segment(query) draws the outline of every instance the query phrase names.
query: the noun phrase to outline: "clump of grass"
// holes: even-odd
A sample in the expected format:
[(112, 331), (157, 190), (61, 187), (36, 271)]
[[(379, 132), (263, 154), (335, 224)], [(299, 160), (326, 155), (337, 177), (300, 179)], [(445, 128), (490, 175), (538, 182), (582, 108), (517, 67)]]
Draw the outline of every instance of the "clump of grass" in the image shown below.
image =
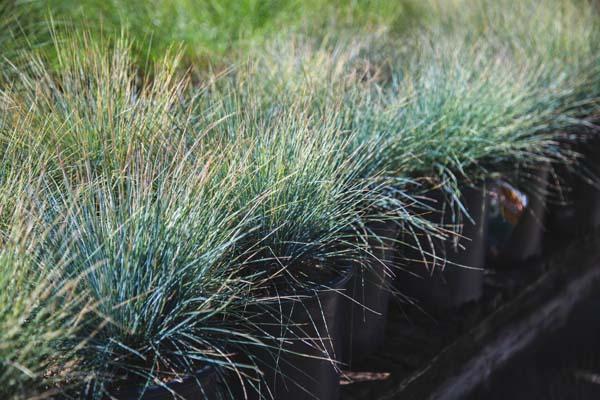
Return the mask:
[[(92, 372), (89, 391), (101, 396), (118, 386), (120, 381), (126, 378), (140, 385), (158, 384), (192, 372), (201, 364), (234, 369), (238, 367), (229, 355), (236, 341), (247, 342), (252, 341), (240, 331), (227, 331), (228, 319), (232, 319), (254, 300), (248, 296), (252, 291), (250, 276), (238, 277), (235, 270), (227, 268), (233, 245), (245, 234), (244, 220), (238, 221), (236, 211), (231, 208), (226, 179), (219, 179), (218, 168), (210, 168), (211, 159), (205, 159), (184, 169), (181, 165), (170, 168), (157, 165), (158, 160), (149, 165), (136, 159), (138, 171), (112, 179), (101, 179), (78, 187), (62, 182), (59, 186), (69, 188), (61, 195), (49, 196), (49, 209), (45, 214), (61, 222), (51, 233), (41, 249), (50, 262), (67, 258), (65, 269), (70, 276), (85, 275), (83, 283), (97, 304), (98, 322), (90, 324), (90, 330), (97, 330), (82, 353), (86, 368)], [(82, 331), (84, 338), (93, 333)], [(56, 188), (48, 193), (59, 193)]]
[[(381, 160), (373, 156), (372, 146), (375, 142), (363, 141), (355, 131), (345, 131), (346, 127), (339, 116), (345, 104), (332, 101), (327, 111), (334, 115), (317, 112), (318, 98), (311, 93), (312, 85), (299, 85), (288, 90), (276, 86), (280, 81), (273, 79), (271, 86), (255, 79), (260, 74), (253, 63), (236, 70), (220, 81), (208, 86), (199, 107), (215, 112), (208, 120), (201, 118), (195, 122), (200, 126), (210, 125), (210, 118), (223, 118), (223, 122), (210, 133), (208, 140), (218, 143), (234, 143), (250, 172), (240, 177), (244, 203), (259, 198), (264, 200), (254, 210), (259, 227), (249, 238), (252, 264), (271, 268), (288, 277), (291, 286), (312, 285), (314, 281), (298, 279), (298, 274), (310, 274), (310, 265), (340, 264), (339, 259), (350, 263), (352, 259), (363, 257), (366, 250), (364, 238), (364, 225), (372, 218), (394, 219), (399, 225), (410, 225), (420, 230), (426, 228), (422, 220), (408, 211), (412, 198), (405, 193), (389, 205), (385, 216), (375, 213), (386, 199), (381, 190), (388, 183), (378, 170), (369, 175), (364, 171)], [(261, 75), (263, 79), (270, 80), (271, 76)]]
[[(207, 140), (220, 146), (231, 143), (236, 152), (234, 156), (238, 163), (245, 166), (244, 172), (238, 175), (236, 193), (240, 194), (233, 207), (241, 210), (245, 204), (253, 204), (247, 215), (257, 225), (235, 244), (233, 264), (244, 276), (257, 274), (266, 278), (260, 282), (258, 295), (262, 319), (272, 326), (288, 319), (288, 315), (281, 316), (281, 309), (289, 309), (280, 302), (297, 302), (298, 308), (307, 307), (294, 296), (307, 297), (322, 290), (341, 289), (340, 282), (349, 277), (355, 266), (374, 267), (367, 259), (371, 252), (368, 239), (372, 234), (366, 226), (373, 219), (386, 219), (414, 230), (423, 229), (421, 219), (408, 211), (409, 196), (398, 201), (382, 215), (374, 211), (384, 200), (380, 188), (387, 183), (377, 175), (366, 176), (363, 172), (365, 165), (371, 165), (370, 148), (359, 143), (353, 132), (342, 132), (343, 127), (336, 118), (328, 118), (313, 111), (310, 97), (295, 97), (273, 102), (263, 96), (260, 86), (247, 79), (243, 70), (237, 70), (221, 81), (208, 86), (198, 104), (199, 110), (212, 110), (209, 118), (200, 118), (195, 122), (199, 130), (215, 119), (223, 120), (208, 135)], [(300, 335), (289, 340), (279, 341), (268, 333), (264, 341), (275, 351), (287, 348), (295, 340), (315, 347), (314, 351), (327, 359), (333, 356), (324, 344), (328, 342), (328, 337), (315, 339), (315, 335), (303, 336), (302, 330), (281, 326), (282, 334), (289, 339), (293, 335)], [(269, 371), (290, 362), (283, 354), (280, 360), (269, 363), (262, 359), (256, 360), (262, 371)], [(321, 317), (311, 314), (318, 322)]]
[(50, 60), (34, 52), (29, 58), (27, 69), (14, 69), (14, 78), (4, 91), (4, 106), (3, 123), (12, 147), (21, 145), (22, 154), (46, 155), (48, 173), (58, 169), (70, 176), (78, 175), (87, 180), (100, 176), (117, 176), (134, 167), (130, 160), (136, 152), (141, 151), (144, 157), (151, 159), (160, 155), (175, 154), (183, 145), (191, 147), (184, 134), (187, 115), (179, 102), (187, 81), (176, 76), (174, 70), (179, 58), (174, 54), (166, 57), (151, 78), (141, 76), (137, 67), (133, 64), (130, 47), (124, 37), (113, 43), (90, 40), (90, 35), (55, 37), (56, 59)]
[(3, 384), (0, 390), (0, 397), (11, 400), (40, 399), (52, 397), (62, 392), (76, 377), (76, 367), (78, 360), (74, 347), (80, 345), (76, 340), (79, 322), (89, 310), (82, 293), (75, 290), (78, 280), (61, 280), (61, 264), (47, 265), (37, 258), (32, 250), (40, 239), (36, 218), (32, 214), (32, 205), (36, 200), (38, 179), (24, 171), (14, 174), (3, 161), (0, 177), (0, 211), (3, 218), (0, 239), (0, 374)]
[(352, 159), (342, 150), (348, 146), (348, 140), (336, 137), (337, 129), (325, 121), (315, 120), (302, 112), (301, 104), (278, 110), (271, 110), (268, 118), (256, 118), (252, 108), (249, 104), (243, 104), (245, 109), (234, 126), (228, 125), (227, 131), (239, 135), (234, 140), (248, 143), (248, 152), (243, 154), (249, 172), (240, 176), (241, 204), (260, 198), (258, 205), (251, 211), (259, 227), (242, 241), (240, 250), (249, 258), (245, 262), (247, 266), (274, 268), (274, 272), (287, 277), (287, 287), (312, 286), (316, 285), (314, 274), (320, 268), (331, 268), (336, 258), (343, 259), (345, 251), (350, 251), (349, 241), (353, 231), (371, 202), (368, 182), (356, 173), (366, 156), (357, 151)]
[[(557, 115), (557, 107), (544, 101), (544, 94), (538, 87), (539, 71), (529, 65), (515, 65), (500, 57), (492, 57), (486, 47), (463, 45), (452, 46), (452, 42), (447, 42), (446, 46), (429, 48), (416, 60), (408, 66), (408, 72), (398, 71), (392, 79), (400, 83), (388, 92), (389, 101), (383, 114), (396, 136), (390, 144), (390, 160), (394, 163), (396, 151), (400, 154), (400, 163), (395, 163), (411, 174), (433, 174), (444, 179), (458, 173), (464, 176), (476, 172), (471, 169), (485, 163), (492, 168), (507, 161), (537, 161), (541, 155), (552, 153), (552, 136), (560, 125), (561, 115)], [(407, 165), (404, 160), (402, 152), (408, 145), (418, 157)]]
[(139, 385), (156, 384), (193, 371), (197, 364), (238, 367), (229, 357), (236, 341), (253, 342), (242, 331), (227, 330), (228, 319), (253, 300), (247, 294), (252, 277), (236, 278), (235, 271), (223, 267), (232, 246), (245, 231), (246, 220), (242, 210), (233, 208), (235, 173), (228, 174), (227, 164), (212, 158), (201, 145), (202, 132), (190, 132), (187, 115), (177, 104), (183, 84), (170, 75), (168, 66), (151, 81), (140, 80), (124, 43), (112, 49), (77, 38), (57, 50), (59, 69), (34, 59), (32, 71), (22, 72), (12, 86), (4, 91), (2, 122), (5, 144), (10, 145), (10, 170), (16, 171), (25, 166), (44, 171), (43, 196), (36, 205), (40, 229), (50, 231), (33, 245), (34, 256), (46, 265), (61, 265), (61, 277), (81, 279), (78, 286), (96, 305), (96, 314), (87, 317), (77, 336), (90, 339), (78, 352), (82, 362), (77, 366), (88, 375), (75, 386), (94, 396), (103, 396), (124, 378), (137, 379)]
[[(490, 58), (500, 55), (512, 71), (523, 71), (521, 80), (528, 83), (522, 90), (527, 90), (532, 107), (530, 114), (537, 118), (541, 112), (548, 112), (546, 118), (536, 124), (555, 143), (548, 148), (554, 160), (560, 158), (560, 164), (566, 164), (568, 169), (575, 167), (577, 174), (589, 174), (575, 162), (579, 156), (570, 149), (572, 143), (588, 140), (597, 129), (598, 102), (599, 30), (598, 21), (600, 17), (597, 7), (593, 2), (573, 0), (550, 0), (542, 3), (527, 1), (516, 4), (500, 2), (489, 3), (485, 2), (466, 7), (467, 3), (461, 2), (440, 4), (437, 18), (441, 25), (428, 27), (437, 35), (448, 36), (466, 43), (483, 41), (489, 49)], [(551, 197), (561, 190), (560, 178), (552, 174)], [(535, 191), (538, 182), (526, 182), (525, 186)], [(536, 163), (532, 161), (526, 169), (531, 170)], [(526, 179), (528, 171), (519, 174)]]

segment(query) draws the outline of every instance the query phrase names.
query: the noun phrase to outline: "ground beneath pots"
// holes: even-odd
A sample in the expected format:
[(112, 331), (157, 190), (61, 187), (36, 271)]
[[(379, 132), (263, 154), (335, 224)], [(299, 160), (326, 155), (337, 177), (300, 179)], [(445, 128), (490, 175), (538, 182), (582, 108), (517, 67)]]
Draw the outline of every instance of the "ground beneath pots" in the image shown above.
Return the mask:
[(342, 379), (342, 399), (349, 400), (402, 398), (407, 399), (462, 399), (514, 355), (538, 338), (563, 325), (570, 310), (578, 301), (584, 299), (600, 279), (600, 236), (595, 235), (569, 243), (549, 241), (544, 259), (514, 270), (487, 271), (483, 299), (455, 310), (443, 312), (424, 311), (408, 305), (395, 303), (391, 306), (384, 348), (379, 353), (363, 362), (351, 371), (346, 371)]
[(521, 354), (515, 357), (483, 383), (468, 398), (474, 400), (480, 399), (493, 400), (512, 399), (510, 400), (549, 399), (591, 400), (600, 399), (600, 309), (600, 292), (597, 292), (574, 309), (564, 327), (540, 340)]

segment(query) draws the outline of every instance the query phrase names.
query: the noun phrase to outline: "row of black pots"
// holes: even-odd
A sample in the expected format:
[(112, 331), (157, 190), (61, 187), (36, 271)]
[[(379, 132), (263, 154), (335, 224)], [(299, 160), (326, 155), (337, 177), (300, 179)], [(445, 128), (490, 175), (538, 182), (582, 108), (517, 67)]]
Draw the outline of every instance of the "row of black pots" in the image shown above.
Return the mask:
[[(523, 268), (542, 255), (544, 236), (553, 218), (553, 209), (548, 207), (546, 194), (550, 191), (549, 184), (552, 166), (546, 163), (522, 174), (529, 176), (520, 187), (527, 197), (528, 203), (507, 237), (500, 245), (497, 253), (491, 256), (488, 241), (490, 214), (489, 182), (479, 187), (465, 187), (462, 191), (461, 203), (469, 212), (469, 217), (462, 220), (463, 228), (459, 235), (447, 240), (436, 238), (398, 237), (403, 233), (393, 221), (376, 223), (369, 225), (372, 254), (366, 265), (356, 268), (349, 285), (348, 297), (353, 300), (344, 310), (351, 318), (343, 325), (349, 330), (342, 336), (345, 341), (337, 356), (344, 366), (350, 367), (383, 346), (391, 288), (395, 284), (400, 291), (424, 305), (444, 309), (457, 307), (482, 297), (485, 266), (491, 264), (498, 268)], [(570, 215), (577, 215), (568, 222), (582, 232), (600, 228), (600, 186), (594, 186), (576, 174), (562, 179), (575, 190), (569, 208), (576, 210)], [(448, 203), (443, 192), (434, 191), (427, 194), (425, 202), (434, 211), (429, 215), (432, 222), (444, 224), (453, 223), (450, 219), (451, 213), (443, 211), (442, 205)], [(584, 162), (591, 171), (590, 176), (600, 177), (600, 139), (577, 149), (584, 157)], [(428, 247), (444, 262), (441, 268), (424, 268), (423, 257), (419, 250)], [(398, 251), (402, 251), (401, 258), (411, 260), (404, 268), (408, 274), (396, 273), (398, 279), (393, 283), (391, 271)]]
[[(541, 256), (545, 242), (554, 244), (557, 238), (571, 237), (600, 229), (600, 137), (580, 143), (573, 149), (583, 157), (574, 169), (559, 168), (543, 163), (534, 170), (523, 173), (529, 177), (524, 185), (521, 181), (520, 189), (527, 197), (527, 205), (515, 224), (503, 223), (510, 226), (509, 234), (496, 244), (494, 251), (490, 251), (490, 243), (485, 236), (490, 236), (490, 204), (489, 189), (495, 182), (488, 182), (480, 187), (463, 189), (461, 201), (469, 211), (471, 218), (464, 218), (462, 232), (452, 240), (425, 238), (412, 239), (413, 245), (403, 250), (403, 258), (412, 260), (403, 267), (406, 273), (399, 272), (396, 284), (399, 291), (407, 295), (426, 308), (439, 309), (453, 308), (480, 298), (483, 290), (483, 280), (486, 267), (491, 266), (497, 269), (513, 269), (526, 268)], [(556, 189), (549, 187), (552, 180), (559, 180), (566, 193), (566, 201), (560, 204), (551, 204), (546, 195)], [(437, 211), (447, 201), (441, 191), (428, 192), (424, 202)], [(432, 212), (430, 217), (433, 222), (447, 224), (450, 213)], [(424, 255), (414, 247), (428, 249), (446, 262), (442, 265), (436, 264), (434, 255)], [(410, 243), (411, 238), (402, 238), (401, 242)]]
[(331, 285), (331, 290), (320, 290), (300, 301), (287, 302), (272, 315), (284, 315), (284, 320), (273, 321), (271, 335), (287, 341), (277, 359), (272, 351), (253, 352), (260, 360), (260, 366), (265, 373), (263, 391), (257, 390), (250, 399), (267, 398), (291, 400), (326, 399), (336, 400), (339, 396), (340, 372), (374, 353), (383, 346), (392, 284), (392, 266), (396, 249), (396, 240), (399, 230), (395, 221), (370, 223), (366, 228), (369, 238), (369, 255), (348, 270), (345, 275)]
[[(429, 311), (455, 308), (481, 298), (483, 291), (484, 275), (486, 266), (492, 264), (496, 267), (507, 268), (521, 267), (541, 255), (544, 235), (545, 193), (550, 169), (549, 165), (544, 165), (530, 174), (530, 180), (535, 183), (536, 193), (529, 193), (527, 206), (513, 225), (505, 221), (501, 222), (509, 227), (509, 234), (497, 243), (491, 252), (489, 236), (495, 236), (490, 226), (490, 222), (495, 222), (490, 213), (491, 206), (490, 195), (494, 190), (495, 182), (487, 182), (477, 187), (468, 186), (461, 189), (461, 197), (457, 199), (468, 212), (458, 224), (463, 228), (456, 234), (450, 234), (449, 238), (444, 239), (435, 237), (403, 237), (400, 241), (405, 244), (402, 257), (409, 262), (401, 267), (396, 284), (399, 291)], [(451, 201), (442, 190), (431, 190), (420, 201), (432, 211), (426, 217), (441, 226), (452, 226), (457, 224), (456, 215), (449, 209)]]

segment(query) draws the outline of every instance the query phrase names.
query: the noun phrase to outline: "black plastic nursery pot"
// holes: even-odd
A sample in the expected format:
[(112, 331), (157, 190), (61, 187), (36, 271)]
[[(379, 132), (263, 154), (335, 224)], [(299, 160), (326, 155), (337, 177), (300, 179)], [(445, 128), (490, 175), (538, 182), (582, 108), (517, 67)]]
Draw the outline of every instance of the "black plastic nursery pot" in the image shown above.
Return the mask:
[(182, 400), (214, 400), (218, 398), (218, 383), (217, 374), (214, 368), (210, 366), (205, 366), (194, 374), (186, 376), (170, 382), (166, 382), (164, 386), (155, 385), (145, 388), (136, 386), (132, 387), (124, 387), (112, 393), (110, 399), (127, 400), (171, 400), (175, 399)]
[(396, 249), (396, 241), (399, 231), (397, 223), (393, 221), (381, 221), (368, 224), (366, 228), (370, 237), (369, 242), (370, 253), (357, 268), (350, 282), (348, 296), (351, 303), (349, 309), (347, 342), (345, 348), (343, 361), (345, 365), (349, 366), (374, 353), (383, 346), (392, 282), (392, 266)]
[[(466, 303), (480, 299), (483, 291), (485, 256), (485, 245), (487, 230), (487, 220), (486, 215), (488, 203), (486, 189), (470, 187), (462, 190), (461, 204), (468, 210), (470, 218), (463, 217), (461, 234), (447, 239), (421, 237), (415, 238), (405, 234), (400, 238), (404, 244), (399, 254), (404, 261), (397, 274), (396, 284), (398, 291), (427, 310), (456, 308)], [(426, 216), (430, 221), (444, 225), (453, 224), (451, 213), (447, 208), (445, 195), (439, 190), (428, 192), (422, 201), (433, 209)], [(423, 254), (423, 251), (436, 254)]]
[(354, 267), (344, 268), (342, 276), (322, 288), (284, 296), (279, 301), (269, 301), (255, 309), (249, 310), (248, 321), (256, 326), (258, 330), (254, 334), (262, 340), (267, 347), (253, 346), (243, 358), (257, 366), (262, 372), (262, 377), (252, 377), (242, 384), (233, 377), (231, 385), (236, 399), (273, 399), (296, 400), (314, 399), (336, 400), (339, 396), (340, 367), (338, 362), (342, 357), (347, 329), (345, 323), (348, 313), (349, 303), (346, 299), (349, 283), (354, 272)]
[[(488, 243), (487, 256), (487, 262), (495, 267), (506, 268), (522, 267), (531, 261), (540, 257), (543, 250), (543, 243), (546, 226), (546, 213), (547, 203), (548, 181), (551, 167), (549, 163), (543, 163), (536, 169), (529, 172), (529, 183), (517, 185), (525, 189), (519, 191), (527, 200), (526, 205), (520, 215), (511, 217), (494, 216), (490, 215), (490, 231), (489, 236), (495, 239), (493, 244)], [(498, 188), (498, 182), (490, 184), (491, 192), (500, 193), (503, 190), (493, 190)], [(519, 189), (509, 188), (504, 191), (515, 192)], [(504, 236), (498, 232), (503, 230), (504, 225)], [(504, 214), (509, 214), (508, 209)], [(500, 208), (505, 207), (501, 203)]]
[(563, 204), (553, 204), (548, 210), (547, 216), (548, 222), (548, 229), (553, 237), (562, 238), (585, 234), (600, 229), (600, 187), (597, 183), (600, 179), (600, 138), (596, 138), (577, 144), (575, 149), (582, 157), (575, 171), (562, 168), (558, 172), (566, 187)]

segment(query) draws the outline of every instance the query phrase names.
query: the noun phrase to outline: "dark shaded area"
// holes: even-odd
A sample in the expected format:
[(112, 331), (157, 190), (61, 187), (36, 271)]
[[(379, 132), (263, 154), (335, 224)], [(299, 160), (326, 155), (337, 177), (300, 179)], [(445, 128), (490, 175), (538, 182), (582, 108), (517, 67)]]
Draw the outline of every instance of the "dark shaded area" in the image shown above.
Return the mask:
[(469, 397), (470, 400), (487, 399), (491, 400), (500, 399), (522, 400), (539, 399), (600, 399), (600, 293), (595, 293), (593, 297), (574, 309), (565, 326), (557, 331), (541, 337), (533, 346), (517, 356), (495, 373)]
[[(408, 305), (391, 305), (384, 348), (376, 355), (360, 363), (343, 379), (342, 400), (379, 399), (507, 399), (600, 398), (596, 385), (591, 386), (592, 394), (579, 394), (591, 389), (582, 379), (593, 380), (592, 367), (600, 364), (600, 347), (596, 342), (600, 335), (600, 321), (594, 321), (600, 306), (600, 234), (568, 241), (561, 240), (547, 241), (543, 259), (522, 265), (486, 270), (484, 298), (450, 310), (424, 310)], [(568, 370), (587, 368), (576, 380)], [(571, 381), (574, 392), (567, 392)], [(586, 354), (582, 359), (576, 354)], [(548, 368), (539, 369), (542, 364)]]
[(454, 309), (423, 309), (412, 305), (395, 302), (391, 304), (384, 347), (378, 354), (365, 360), (353, 368), (353, 371), (346, 371), (343, 378), (342, 399), (377, 399), (395, 389), (399, 383), (424, 367), (439, 353), (451, 344), (477, 326), (488, 316), (492, 314), (504, 304), (512, 299), (525, 287), (539, 276), (542, 265), (532, 265), (529, 269), (522, 271), (509, 270), (501, 271), (487, 271), (483, 298), (477, 302), (471, 302)]

